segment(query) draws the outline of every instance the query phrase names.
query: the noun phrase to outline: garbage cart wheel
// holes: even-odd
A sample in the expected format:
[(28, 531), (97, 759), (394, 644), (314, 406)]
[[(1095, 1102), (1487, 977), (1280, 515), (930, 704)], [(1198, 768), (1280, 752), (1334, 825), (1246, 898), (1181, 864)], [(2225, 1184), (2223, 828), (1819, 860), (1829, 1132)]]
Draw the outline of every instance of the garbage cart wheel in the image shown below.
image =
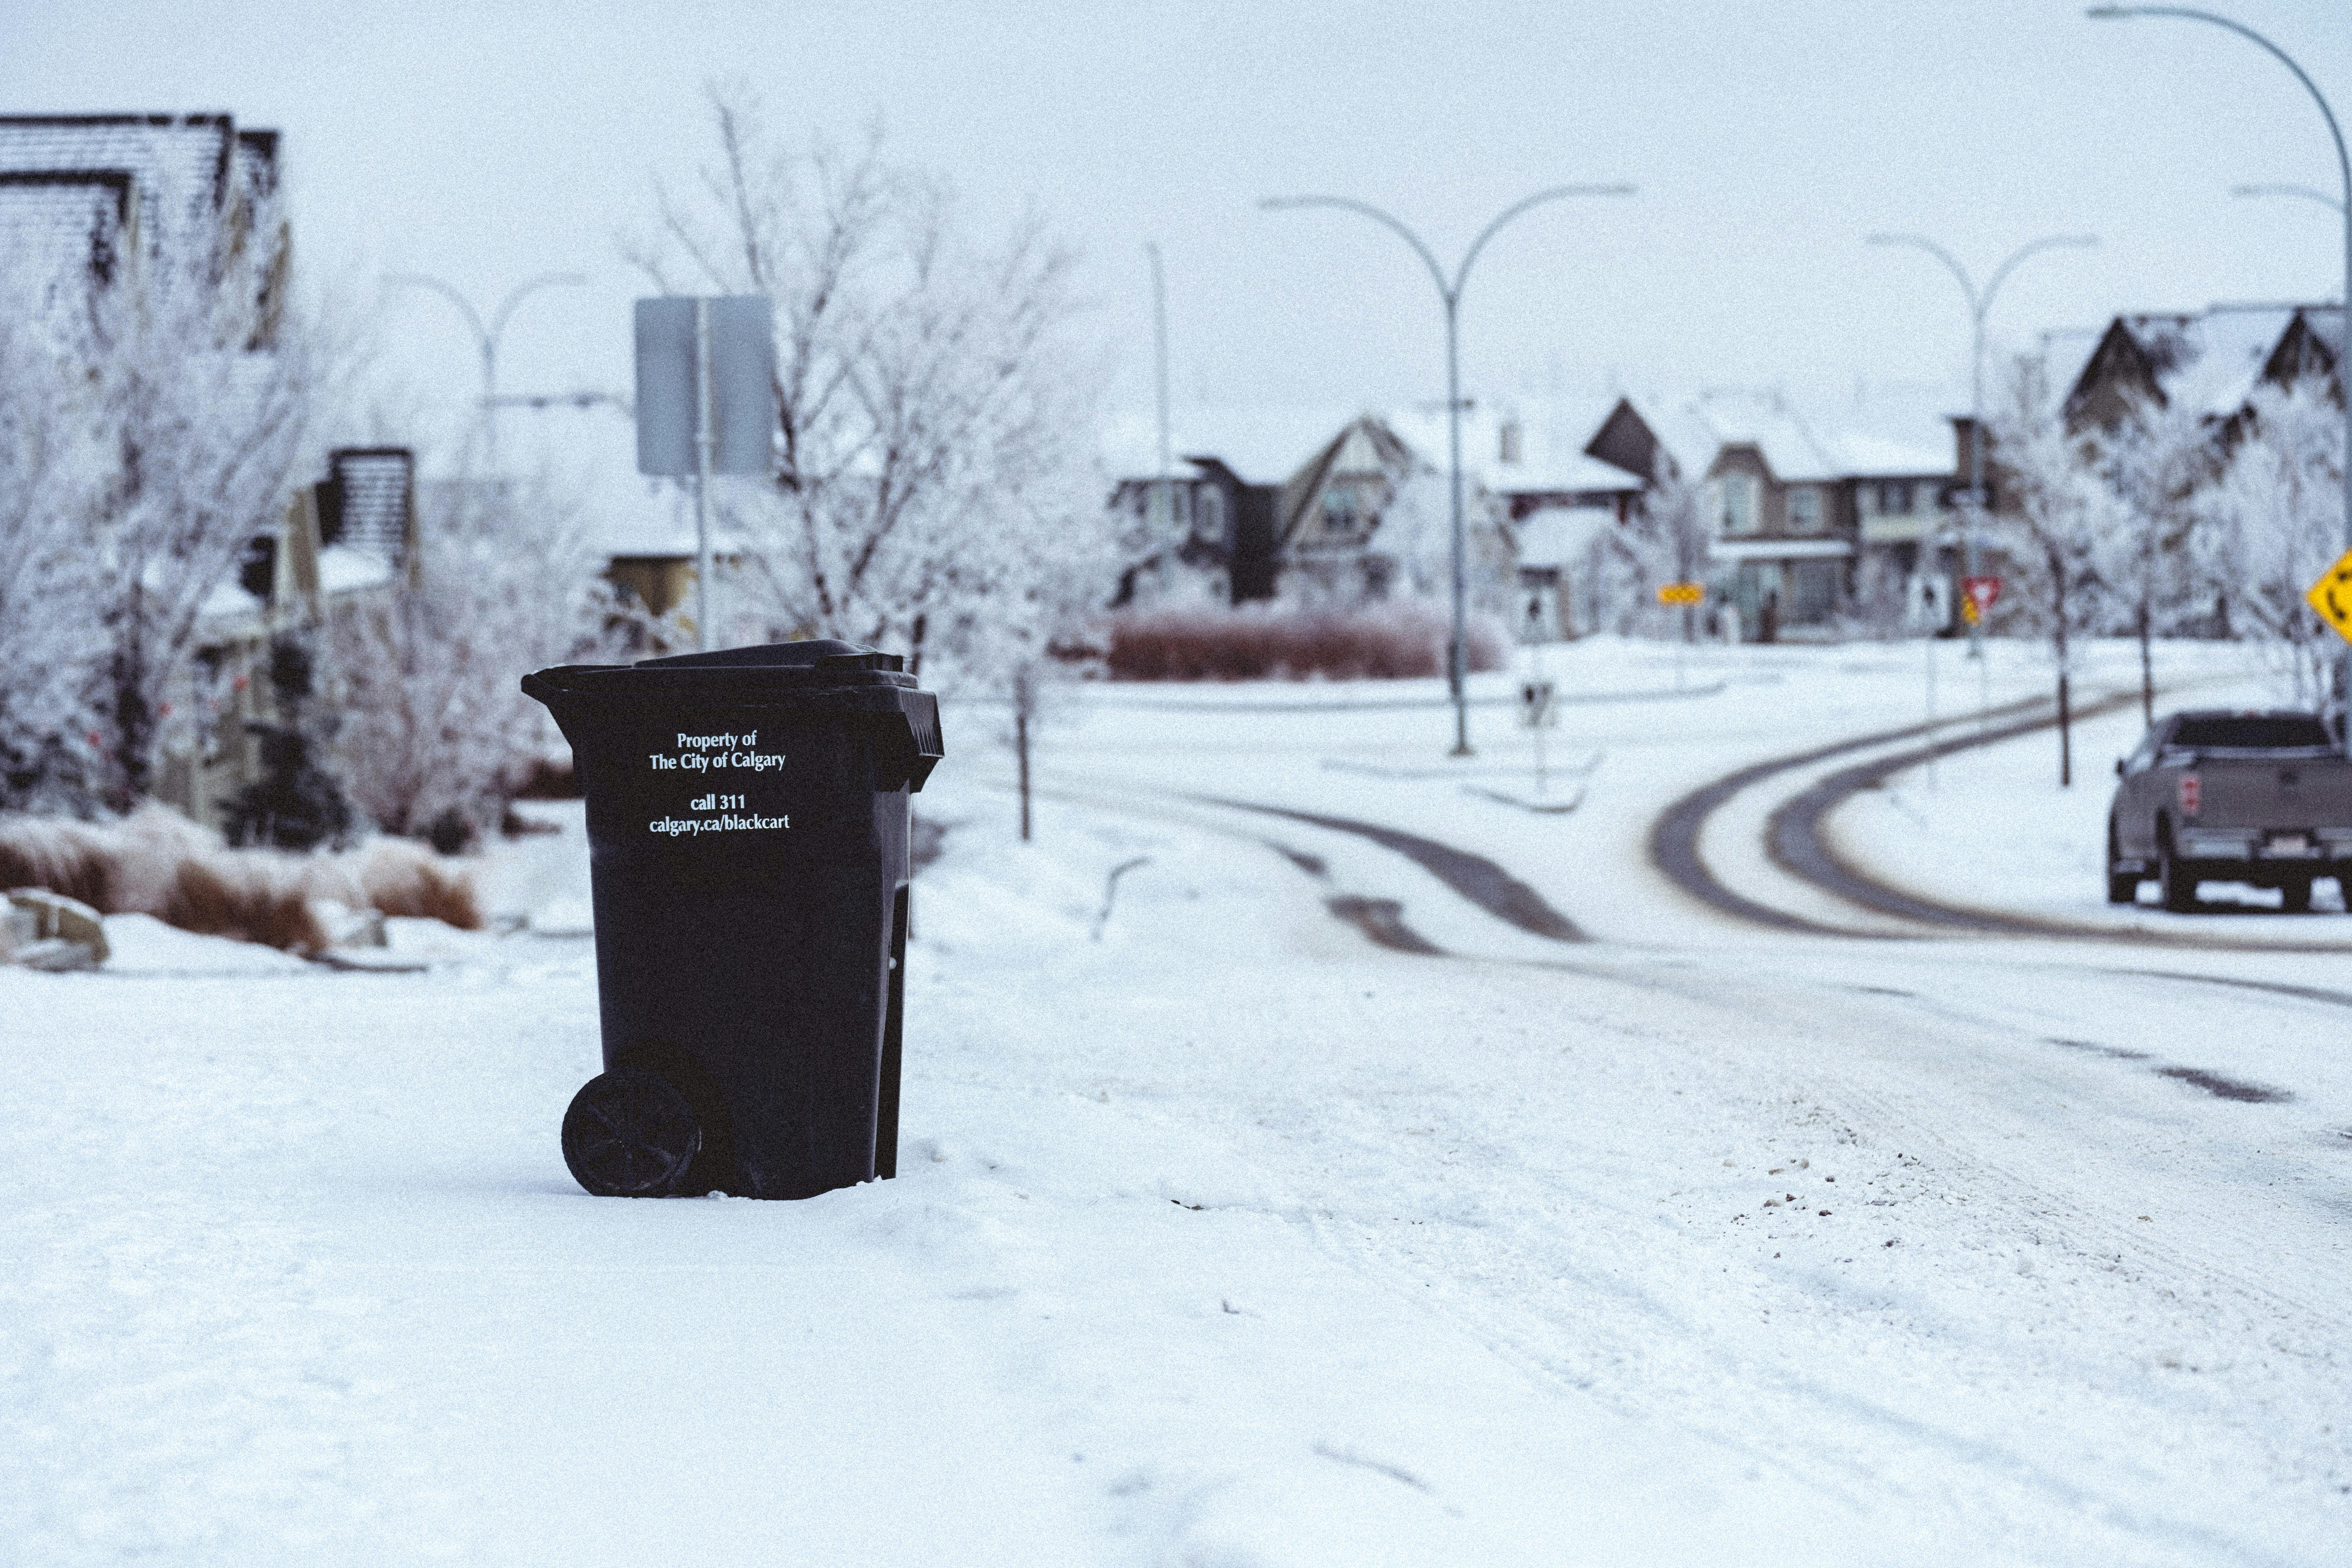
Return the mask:
[(665, 1078), (648, 1070), (623, 1068), (593, 1078), (573, 1099), (563, 1120), (561, 1141), (567, 1165), (584, 1190), (600, 1196), (659, 1197), (676, 1191), (701, 1146), (701, 1128), (686, 1096)]

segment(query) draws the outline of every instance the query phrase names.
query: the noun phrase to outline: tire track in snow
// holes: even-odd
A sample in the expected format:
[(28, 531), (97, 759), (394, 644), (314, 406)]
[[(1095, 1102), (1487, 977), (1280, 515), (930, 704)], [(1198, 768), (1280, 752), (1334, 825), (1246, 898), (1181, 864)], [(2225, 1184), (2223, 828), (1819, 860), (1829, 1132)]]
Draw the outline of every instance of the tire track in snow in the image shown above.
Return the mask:
[[(1131, 800), (1109, 801), (1069, 790), (1036, 790), (1035, 795), (1093, 809), (1165, 821), (1269, 849), (1303, 874), (1328, 887), (1333, 883), (1326, 859), (1264, 834), (1244, 831), (1200, 820), (1194, 816), (1140, 806)], [(1354, 928), (1376, 945), (1395, 952), (1423, 956), (1454, 956), (1423, 936), (1403, 920), (1402, 905), (1396, 900), (1360, 896), (1334, 890), (1323, 898), (1324, 908), (1335, 918)]]
[(1561, 942), (1586, 942), (1592, 939), (1529, 887), (1490, 859), (1382, 825), (1284, 807), (1208, 795), (1181, 796), (1197, 803), (1281, 817), (1365, 838), (1412, 860), (1465, 899), (1498, 919), (1533, 935)]
[[(1773, 864), (1794, 878), (1852, 906), (1926, 928), (1913, 936), (1839, 926), (1769, 906), (1730, 889), (1706, 866), (1698, 847), (1710, 817), (1732, 798), (1778, 775), (1831, 759), (1976, 722), (1971, 715), (1891, 730), (1748, 765), (1677, 798), (1655, 819), (1647, 843), (1650, 863), (1684, 893), (1741, 921), (1790, 933), (1888, 942), (1948, 934), (2032, 937), (2221, 952), (2352, 952), (2352, 943), (2248, 940), (2208, 933), (2169, 932), (2081, 923), (1946, 904), (1887, 884), (1838, 854), (1826, 840), (1822, 825), (1851, 796), (1927, 762), (2056, 727), (2056, 714), (2044, 711), (1985, 731), (1961, 734), (1871, 759), (1829, 774), (1776, 807), (1767, 821), (1765, 848)], [(2073, 710), (2075, 720), (2095, 718), (2137, 701), (2137, 692), (2117, 692)], [(1990, 716), (2014, 715), (2049, 707), (2048, 699), (2033, 698), (1989, 710)]]
[[(1849, 903), (1919, 924), (1970, 933), (2114, 942), (2138, 945), (2232, 952), (2352, 952), (2352, 943), (2276, 940), (2256, 941), (2203, 932), (2164, 932), (2132, 927), (2111, 927), (1948, 905), (1889, 885), (1841, 855), (1827, 840), (1823, 826), (1831, 814), (1862, 790), (1881, 787), (1895, 774), (1954, 752), (2000, 742), (2054, 726), (2054, 717), (2010, 724), (1982, 735), (1960, 737), (1873, 759), (1828, 775), (1774, 809), (1767, 824), (1767, 848), (1773, 862), (1795, 877)], [(2137, 693), (2116, 693), (2078, 710), (2076, 718), (2092, 719), (2137, 701)]]
[[(1654, 823), (1647, 843), (1649, 862), (1684, 892), (1712, 908), (1747, 922), (1798, 933), (1895, 941), (1879, 933), (1831, 925), (1764, 905), (1738, 893), (1716, 877), (1698, 849), (1706, 824), (1716, 811), (1749, 788), (1777, 775), (1841, 755), (1915, 738), (1972, 721), (1959, 716), (1869, 734), (1748, 765), (1685, 795), (1670, 804)], [(1995, 715), (2013, 714), (2046, 705), (2047, 699), (2032, 698), (1989, 710)]]

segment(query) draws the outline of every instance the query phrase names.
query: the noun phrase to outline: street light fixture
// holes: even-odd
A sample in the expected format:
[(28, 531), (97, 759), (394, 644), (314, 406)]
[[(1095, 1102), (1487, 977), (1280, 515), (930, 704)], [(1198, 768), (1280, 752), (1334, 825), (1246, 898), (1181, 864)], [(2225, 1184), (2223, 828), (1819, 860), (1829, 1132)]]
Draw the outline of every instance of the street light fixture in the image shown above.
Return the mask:
[[(2136, 17), (2168, 17), (2208, 23), (2231, 31), (2268, 52), (2290, 70), (2316, 103), (2334, 143), (2345, 192), (2340, 203), (2302, 187), (2261, 187), (2265, 190), (2286, 189), (2311, 195), (2336, 207), (2344, 219), (2345, 289), (2342, 305), (2347, 328), (2336, 363), (2345, 406), (2347, 444), (2343, 465), (2345, 542), (2352, 550), (2352, 364), (2346, 362), (2352, 357), (2352, 153), (2348, 153), (2344, 133), (2329, 102), (2303, 68), (2282, 48), (2260, 33), (2229, 17), (2202, 10), (2175, 6), (2107, 5), (2090, 8), (2085, 15), (2095, 19), (2128, 19)], [(2342, 713), (2342, 742), (2348, 754), (2352, 754), (2352, 649), (2347, 649), (2338, 659), (2336, 696)]]
[(1426, 266), (1442, 300), (1445, 317), (1450, 452), (1452, 618), (1447, 676), (1457, 722), (1454, 756), (1471, 756), (1466, 721), (1466, 567), (1460, 437), (1461, 403), (1458, 369), (1458, 307), (1470, 268), (1491, 238), (1512, 219), (1536, 206), (1576, 195), (1632, 195), (1636, 188), (1629, 184), (1562, 185), (1540, 191), (1507, 208), (1487, 224), (1469, 246), (1450, 280), (1433, 252), (1414, 232), (1390, 214), (1371, 205), (1349, 198), (1323, 195), (1265, 198), (1258, 205), (1266, 211), (1328, 206), (1355, 212), (1386, 226), (1404, 239)]
[(487, 465), (493, 475), (498, 471), (497, 381), (497, 344), (509, 319), (525, 298), (541, 289), (556, 286), (583, 286), (589, 280), (579, 273), (550, 273), (529, 279), (509, 291), (486, 327), (470, 301), (452, 285), (428, 275), (404, 273), (387, 275), (386, 284), (424, 288), (443, 296), (459, 310), (476, 337), (482, 365), (483, 392), (480, 403)]
[[(1983, 387), (1986, 321), (2001, 285), (2020, 264), (2032, 256), (2052, 248), (2096, 247), (2096, 237), (2085, 235), (2046, 236), (2020, 247), (2000, 265), (1980, 292), (1967, 270), (1949, 252), (1927, 237), (1915, 234), (1877, 233), (1867, 237), (1866, 244), (1885, 247), (1906, 247), (1924, 250), (1940, 261), (1958, 281), (1968, 303), (1972, 321), (1970, 471), (1963, 520), (1964, 572), (1969, 577), (1980, 574), (1979, 535), (1985, 508), (1984, 453), (1986, 445)], [(1981, 617), (1969, 621), (1969, 658), (1982, 660)]]

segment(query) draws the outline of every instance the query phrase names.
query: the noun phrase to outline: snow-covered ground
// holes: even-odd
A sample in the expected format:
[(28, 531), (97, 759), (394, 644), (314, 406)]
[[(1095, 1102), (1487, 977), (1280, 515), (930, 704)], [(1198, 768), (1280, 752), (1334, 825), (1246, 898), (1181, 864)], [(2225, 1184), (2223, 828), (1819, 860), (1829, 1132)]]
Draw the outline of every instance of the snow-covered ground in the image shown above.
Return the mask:
[[(0, 1535), (18, 1561), (982, 1563), (2336, 1563), (2352, 1552), (2352, 1065), (2342, 1058), (2347, 960), (2020, 942), (1839, 942), (1739, 929), (1670, 888), (1642, 858), (1649, 822), (1673, 795), (1748, 763), (1918, 720), (1918, 649), (1715, 649), (1692, 657), (1678, 697), (1665, 650), (1595, 642), (1549, 656), (1570, 703), (1549, 750), (1576, 771), (1538, 799), (1508, 709), (1477, 710), (1478, 758), (1449, 763), (1450, 721), (1427, 685), (1073, 692), (1042, 736), (1036, 842), (1019, 844), (992, 710), (951, 708), (948, 761), (919, 805), (950, 831), (917, 887), (901, 1178), (798, 1204), (590, 1200), (562, 1168), (556, 1121), (598, 1056), (576, 808), (537, 808), (569, 830), (512, 845), (484, 889), (494, 911), (534, 921), (508, 937), (394, 930), (401, 974), (341, 973), (120, 920), (107, 972), (0, 975), (15, 1093), (0, 1285)], [(1398, 828), (1492, 860), (1597, 941), (1563, 942), (1503, 924), (1412, 858), (1333, 821)], [(1994, 700), (2038, 690), (2047, 667), (1997, 647)], [(1438, 955), (1377, 946), (1363, 927), (1408, 931)]]

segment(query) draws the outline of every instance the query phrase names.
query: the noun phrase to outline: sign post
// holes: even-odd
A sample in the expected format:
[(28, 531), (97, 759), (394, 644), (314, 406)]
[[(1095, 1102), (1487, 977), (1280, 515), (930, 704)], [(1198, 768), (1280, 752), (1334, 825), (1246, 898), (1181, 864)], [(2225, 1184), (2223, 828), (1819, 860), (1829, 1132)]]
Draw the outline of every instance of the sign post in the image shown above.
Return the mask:
[[(1925, 666), (1925, 721), (1931, 729), (1937, 721), (1937, 671), (1936, 643), (1939, 635), (1949, 626), (1951, 616), (1950, 578), (1940, 573), (1912, 574), (1906, 585), (1906, 621), (1910, 629), (1923, 634)], [(1927, 776), (1930, 789), (1937, 788), (1937, 759), (1932, 750), (1927, 760)]]
[(1548, 782), (1545, 748), (1545, 731), (1557, 724), (1557, 710), (1553, 683), (1541, 678), (1539, 669), (1537, 677), (1523, 683), (1520, 695), (1520, 718), (1522, 725), (1533, 731), (1537, 768), (1537, 789), (1539, 795), (1546, 793)]
[(1686, 635), (1675, 641), (1676, 655), (1675, 682), (1677, 693), (1684, 689), (1685, 682), (1684, 669), (1685, 647), (1689, 640), (1689, 619), (1693, 607), (1703, 602), (1705, 595), (1704, 585), (1696, 582), (1679, 581), (1662, 584), (1656, 592), (1661, 605), (1684, 606)]
[(1972, 641), (1979, 651), (1979, 731), (1989, 723), (1990, 700), (1990, 658), (1981, 655), (1981, 626), (1986, 616), (2000, 596), (2003, 580), (1995, 575), (1967, 575), (1960, 580), (1964, 597), (1960, 607), (1962, 617), (1971, 629)]
[(697, 550), (696, 626), (698, 648), (709, 649), (709, 584), (712, 574), (708, 521), (709, 479), (713, 474), (762, 476), (772, 473), (776, 409), (772, 308), (767, 295), (639, 299), (635, 307), (637, 468), (643, 474), (695, 480)]

